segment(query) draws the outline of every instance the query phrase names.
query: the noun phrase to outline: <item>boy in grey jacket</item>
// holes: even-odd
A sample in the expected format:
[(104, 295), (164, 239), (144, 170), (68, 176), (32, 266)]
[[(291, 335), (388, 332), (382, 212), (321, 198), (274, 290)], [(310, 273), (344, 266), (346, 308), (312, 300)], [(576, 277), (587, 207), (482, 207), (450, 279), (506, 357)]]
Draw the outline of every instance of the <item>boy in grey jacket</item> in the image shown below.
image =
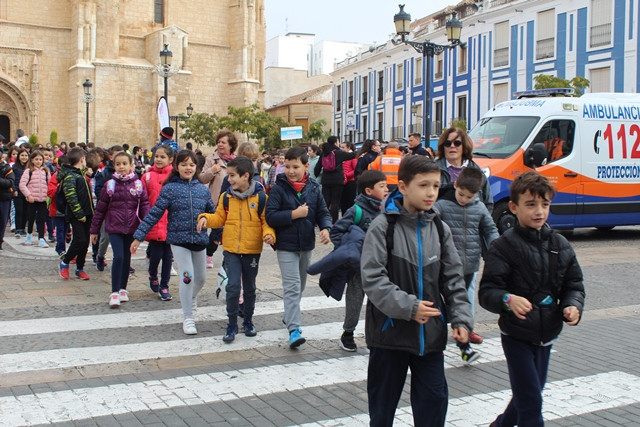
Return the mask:
[[(497, 228), (488, 210), (478, 196), (483, 184), (484, 176), (480, 169), (472, 168), (463, 168), (453, 187), (443, 193), (435, 204), (435, 208), (447, 225), (451, 228), (454, 244), (462, 261), (464, 277), (467, 293), (471, 306), (471, 315), (474, 316), (475, 282), (483, 251), (483, 247), (488, 247), (499, 235)], [(472, 350), (469, 343), (458, 343), (463, 361), (470, 363), (478, 359), (479, 354)], [(484, 339), (473, 330), (469, 336), (470, 343), (481, 344)]]
[(371, 426), (391, 426), (409, 367), (412, 374), (411, 398), (414, 423), (421, 426), (444, 426), (448, 402), (448, 391), (444, 371), (444, 351), (447, 341), (447, 322), (452, 324), (453, 338), (461, 342), (468, 342), (468, 332), (474, 328), (464, 283), (462, 265), (455, 248), (449, 227), (440, 220), (432, 209), (437, 197), (440, 180), (440, 168), (431, 160), (422, 156), (407, 156), (401, 162), (398, 173), (398, 189), (389, 195), (384, 204), (383, 214), (374, 219), (367, 233), (363, 247), (361, 270), (363, 288), (368, 298), (366, 318), (366, 341), (370, 351), (367, 386)]

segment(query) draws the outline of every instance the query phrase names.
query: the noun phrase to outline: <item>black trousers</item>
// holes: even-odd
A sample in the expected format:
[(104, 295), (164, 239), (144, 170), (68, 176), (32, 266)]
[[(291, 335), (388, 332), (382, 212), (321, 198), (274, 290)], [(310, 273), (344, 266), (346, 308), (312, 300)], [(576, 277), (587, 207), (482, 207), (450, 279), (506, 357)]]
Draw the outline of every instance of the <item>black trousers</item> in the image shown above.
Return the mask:
[(342, 194), (344, 186), (343, 184), (322, 184), (322, 191), (323, 197), (331, 215), (332, 219), (332, 223), (336, 223), (338, 219), (341, 203)]
[(27, 231), (30, 235), (33, 231), (34, 221), (35, 223), (38, 234), (38, 238), (40, 239), (45, 237), (45, 233), (44, 228), (46, 218), (48, 214), (46, 204), (46, 202), (36, 202), (30, 203), (26, 202), (27, 226)]
[(89, 243), (89, 231), (92, 218), (91, 217), (87, 217), (85, 222), (81, 222), (76, 219), (71, 220), (71, 225), (73, 232), (73, 237), (69, 247), (62, 261), (67, 265), (76, 256), (76, 264), (77, 270), (84, 270), (85, 261)]

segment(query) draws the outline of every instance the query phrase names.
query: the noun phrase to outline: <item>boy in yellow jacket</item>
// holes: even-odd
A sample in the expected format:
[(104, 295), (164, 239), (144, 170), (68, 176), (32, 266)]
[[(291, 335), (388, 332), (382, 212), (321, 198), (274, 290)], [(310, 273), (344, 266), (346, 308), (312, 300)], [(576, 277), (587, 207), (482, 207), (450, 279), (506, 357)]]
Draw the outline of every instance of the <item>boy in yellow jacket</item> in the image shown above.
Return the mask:
[(228, 323), (226, 333), (223, 337), (224, 343), (232, 343), (238, 330), (237, 321), (240, 291), (242, 282), (244, 299), (244, 334), (251, 338), (258, 334), (252, 322), (256, 296), (256, 286), (255, 282), (258, 270), (258, 264), (264, 243), (275, 244), (275, 231), (267, 224), (264, 211), (267, 197), (261, 184), (252, 180), (254, 169), (253, 162), (247, 157), (239, 156), (227, 163), (227, 174), (230, 186), (228, 190), (221, 194), (217, 206), (216, 212), (212, 214), (202, 214), (198, 217), (197, 232), (204, 228), (215, 228), (224, 227), (222, 236), (223, 256), (223, 265), (227, 274), (226, 296)]

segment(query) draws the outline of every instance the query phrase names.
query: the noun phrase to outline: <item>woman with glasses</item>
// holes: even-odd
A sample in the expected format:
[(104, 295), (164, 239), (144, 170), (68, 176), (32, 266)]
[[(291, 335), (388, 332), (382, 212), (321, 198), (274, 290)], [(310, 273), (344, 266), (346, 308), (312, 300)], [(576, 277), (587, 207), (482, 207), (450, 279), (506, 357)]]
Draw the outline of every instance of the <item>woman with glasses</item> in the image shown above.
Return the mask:
[[(438, 141), (437, 156), (436, 162), (439, 166), (441, 170), (441, 183), (439, 197), (445, 192), (451, 189), (462, 169), (466, 167), (482, 168), (472, 160), (473, 145), (465, 130), (457, 127), (450, 127), (443, 132)], [(491, 214), (493, 208), (493, 200), (491, 191), (488, 180), (485, 178), (479, 194), (480, 198)]]

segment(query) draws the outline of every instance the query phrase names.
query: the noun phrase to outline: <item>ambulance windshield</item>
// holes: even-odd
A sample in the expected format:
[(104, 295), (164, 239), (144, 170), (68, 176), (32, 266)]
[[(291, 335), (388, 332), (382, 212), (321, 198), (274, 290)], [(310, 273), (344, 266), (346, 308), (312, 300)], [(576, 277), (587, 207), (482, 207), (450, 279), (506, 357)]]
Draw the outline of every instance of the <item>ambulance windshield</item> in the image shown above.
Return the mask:
[(500, 117), (486, 117), (480, 120), (469, 133), (469, 137), (473, 140), (473, 150), (474, 156), (503, 159), (512, 155), (525, 141), (541, 117), (534, 116), (504, 116)]

